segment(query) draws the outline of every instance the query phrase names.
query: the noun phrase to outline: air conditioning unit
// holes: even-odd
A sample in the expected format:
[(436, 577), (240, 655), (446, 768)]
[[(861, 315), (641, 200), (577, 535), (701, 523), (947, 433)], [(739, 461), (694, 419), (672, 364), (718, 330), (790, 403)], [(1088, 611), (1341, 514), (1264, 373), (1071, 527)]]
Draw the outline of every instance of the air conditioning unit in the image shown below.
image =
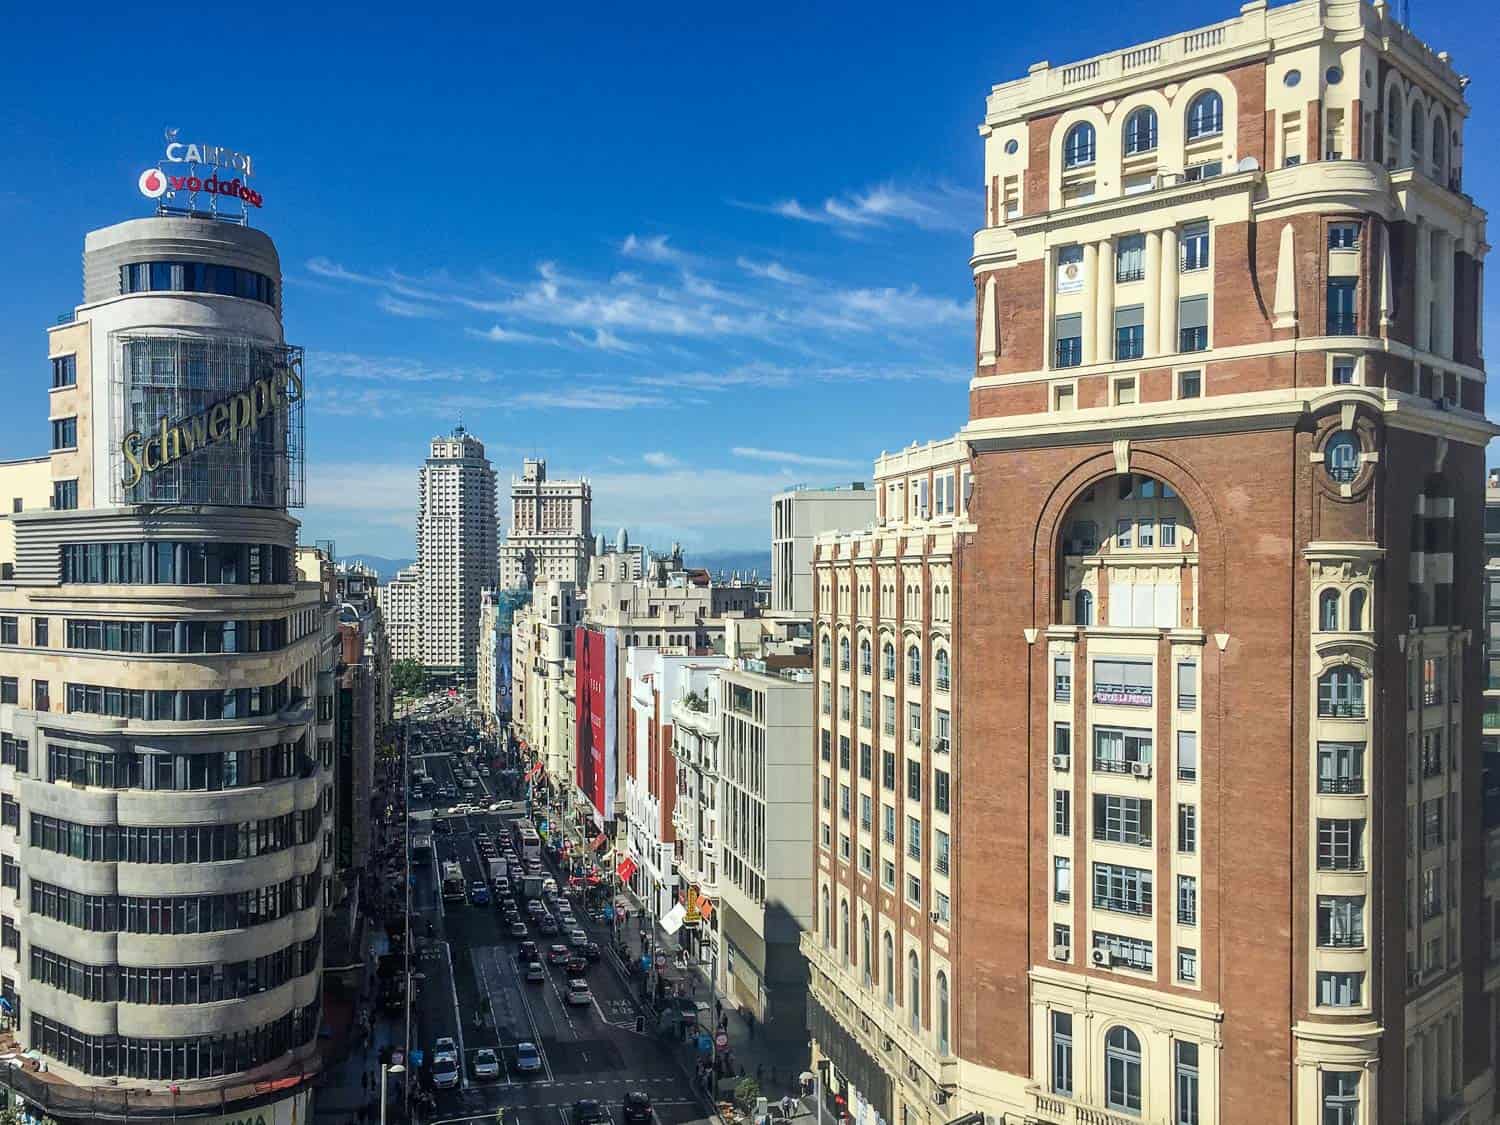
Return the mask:
[(1094, 966), (1099, 967), (1108, 968), (1112, 967), (1113, 959), (1111, 952), (1107, 948), (1097, 947), (1091, 951), (1091, 962)]
[(1070, 946), (1062, 945), (1054, 945), (1051, 949), (1051, 956), (1053, 960), (1067, 962), (1071, 960), (1071, 950)]
[(1138, 778), (1149, 779), (1151, 776), (1151, 764), (1144, 762), (1135, 762), (1131, 764), (1131, 771), (1132, 775)]
[(1061, 770), (1068, 770), (1070, 765), (1070, 757), (1066, 755), (1054, 755), (1052, 758), (1052, 765), (1054, 769)]

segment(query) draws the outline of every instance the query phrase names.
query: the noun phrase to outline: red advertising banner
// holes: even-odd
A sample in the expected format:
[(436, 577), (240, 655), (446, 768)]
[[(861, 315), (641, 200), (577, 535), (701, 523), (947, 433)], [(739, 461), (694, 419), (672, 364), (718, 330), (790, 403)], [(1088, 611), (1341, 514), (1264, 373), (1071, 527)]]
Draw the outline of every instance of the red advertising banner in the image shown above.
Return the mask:
[(630, 856), (626, 856), (620, 860), (617, 869), (617, 873), (622, 881), (628, 881), (631, 877), (637, 868), (634, 858)]

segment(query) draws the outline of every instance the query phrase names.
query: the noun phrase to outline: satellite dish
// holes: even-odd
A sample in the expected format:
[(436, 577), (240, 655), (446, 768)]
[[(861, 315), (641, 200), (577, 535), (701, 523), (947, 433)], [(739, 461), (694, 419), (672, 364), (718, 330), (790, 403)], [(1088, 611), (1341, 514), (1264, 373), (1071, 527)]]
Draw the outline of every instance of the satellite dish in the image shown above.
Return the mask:
[(1253, 156), (1246, 156), (1238, 161), (1236, 168), (1240, 172), (1254, 171), (1260, 169), (1260, 164), (1257, 158)]

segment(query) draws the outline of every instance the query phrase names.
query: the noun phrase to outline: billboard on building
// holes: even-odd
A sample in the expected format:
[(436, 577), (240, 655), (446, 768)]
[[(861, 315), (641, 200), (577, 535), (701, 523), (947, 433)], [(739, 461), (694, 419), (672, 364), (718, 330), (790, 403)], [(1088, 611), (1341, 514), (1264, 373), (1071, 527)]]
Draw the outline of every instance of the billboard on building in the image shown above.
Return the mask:
[(578, 788), (593, 808), (599, 823), (612, 817), (615, 798), (616, 747), (617, 635), (614, 629), (597, 630), (580, 626), (575, 629), (575, 772)]

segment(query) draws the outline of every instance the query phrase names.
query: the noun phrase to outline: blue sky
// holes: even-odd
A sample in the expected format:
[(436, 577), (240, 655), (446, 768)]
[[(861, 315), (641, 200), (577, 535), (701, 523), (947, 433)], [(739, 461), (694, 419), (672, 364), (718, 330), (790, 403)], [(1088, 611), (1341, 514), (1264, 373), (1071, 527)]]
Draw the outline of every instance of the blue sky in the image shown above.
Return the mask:
[[(341, 553), (412, 554), (416, 471), (430, 437), (462, 421), (485, 441), (504, 482), (526, 454), (547, 456), (552, 473), (592, 477), (598, 528), (628, 524), (637, 538), (703, 550), (766, 546), (771, 493), (789, 483), (866, 477), (879, 451), (950, 434), (964, 422), (972, 357), (970, 234), (983, 216), (978, 126), (987, 89), (1043, 58), (1057, 63), (1234, 15), (1235, 3), (1133, 5), (1077, 0), (1066, 8), (966, 3), (918, 6), (875, 1), (857, 4), (659, 5), (217, 5), (154, 9), (86, 4), (70, 9), (68, 54), (44, 49), (59, 33), (54, 11), (36, 4), (9, 13), (11, 50), (0, 73), (0, 223), (8, 281), (0, 307), (0, 384), (19, 395), (0, 417), (0, 457), (32, 455), (46, 447), (45, 326), (77, 301), (83, 232), (149, 211), (134, 182), (159, 157), (163, 128), (253, 153), (266, 206), (254, 219), (278, 241), (285, 275), (286, 337), (307, 349), (309, 502), (304, 537), (336, 539)], [(1415, 0), (1414, 29), (1474, 77), (1465, 185), (1483, 203), (1500, 198), (1495, 149), (1497, 20), (1482, 0)], [(1489, 285), (1487, 338), (1498, 341), (1500, 285)]]

